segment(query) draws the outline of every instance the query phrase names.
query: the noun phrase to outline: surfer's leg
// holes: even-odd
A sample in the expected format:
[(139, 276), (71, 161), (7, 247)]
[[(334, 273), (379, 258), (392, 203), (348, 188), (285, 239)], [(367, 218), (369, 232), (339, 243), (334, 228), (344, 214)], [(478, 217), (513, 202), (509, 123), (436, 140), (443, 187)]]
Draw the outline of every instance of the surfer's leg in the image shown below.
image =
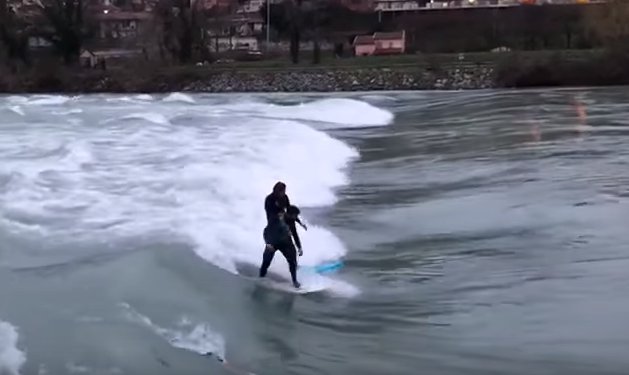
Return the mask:
[(300, 284), (297, 280), (297, 274), (296, 276), (297, 268), (297, 260), (296, 251), (292, 243), (283, 246), (279, 248), (279, 249), (285, 258), (289, 266), (289, 270), (291, 275), (291, 277), (293, 284), (296, 288), (300, 288)]
[(261, 266), (259, 272), (259, 277), (265, 277), (267, 273), (267, 271), (273, 259), (275, 252), (276, 251), (274, 247), (267, 245), (263, 254), (263, 258)]

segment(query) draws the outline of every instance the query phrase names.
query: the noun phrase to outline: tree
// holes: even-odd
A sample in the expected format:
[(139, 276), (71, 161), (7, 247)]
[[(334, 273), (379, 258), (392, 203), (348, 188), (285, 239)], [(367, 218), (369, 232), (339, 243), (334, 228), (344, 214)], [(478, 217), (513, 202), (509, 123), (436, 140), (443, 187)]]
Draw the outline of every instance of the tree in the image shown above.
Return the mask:
[[(269, 2), (265, 1), (260, 9), (260, 14), (265, 23), (265, 28), (269, 27), (274, 30), (278, 37), (281, 39), (288, 37), (290, 24), (290, 19), (286, 17), (287, 13), (285, 10), (287, 4), (283, 3), (273, 3), (269, 4)], [(266, 25), (267, 15), (267, 7), (269, 7), (269, 21), (270, 25)]]
[(0, 44), (2, 45), (7, 62), (14, 70), (16, 62), (21, 62), (26, 65), (30, 65), (30, 61), (28, 58), (28, 40), (27, 25), (24, 20), (17, 16), (14, 10), (8, 7), (6, 0), (0, 0)]
[(623, 46), (620, 48), (627, 49), (626, 44), (629, 39), (629, 1), (625, 0), (608, 0), (604, 3), (594, 4), (583, 6), (590, 9), (584, 9), (583, 16), (586, 29), (590, 36), (607, 45), (616, 47)]
[(308, 32), (306, 38), (311, 40), (313, 43), (313, 49), (312, 64), (319, 64), (321, 60), (320, 41), (322, 28), (328, 19), (326, 11), (326, 4), (320, 0), (310, 0), (302, 5), (303, 20), (302, 23), (303, 28)]
[[(280, 39), (289, 39), (292, 63), (298, 63), (300, 43), (302, 39), (313, 41), (314, 46), (313, 55), (313, 63), (320, 63), (320, 41), (335, 32), (351, 32), (365, 27), (369, 29), (373, 28), (377, 19), (374, 13), (364, 13), (354, 11), (335, 1), (315, 0), (286, 0), (281, 3), (270, 5), (270, 27), (275, 30)], [(260, 10), (262, 17), (266, 19), (267, 8), (265, 3)], [(337, 53), (341, 54), (342, 47), (337, 49)]]
[(37, 33), (50, 42), (58, 54), (62, 57), (65, 64), (69, 66), (74, 65), (78, 63), (81, 50), (85, 42), (94, 36), (95, 32), (94, 24), (86, 21), (86, 5), (83, 0), (45, 0), (41, 2), (42, 9), (41, 20), (36, 27)]
[(204, 41), (205, 25), (207, 18), (201, 8), (201, 1), (185, 0), (159, 0), (155, 9), (160, 31), (160, 43), (163, 48), (170, 52), (171, 56), (181, 64), (190, 63), (193, 59), (195, 52), (202, 53), (206, 48)]
[[(280, 38), (288, 38), (290, 42), (290, 47), (289, 47), (291, 59), (294, 64), (298, 64), (299, 60), (300, 47), (303, 16), (302, 11), (302, 6), (303, 0), (285, 0), (278, 4), (271, 4), (269, 9), (270, 15), (270, 26), (276, 30)], [(267, 6), (266, 2), (260, 9), (263, 19), (266, 19)]]
[[(341, 2), (320, 0), (309, 0), (302, 6), (304, 14), (302, 24), (305, 33), (304, 37), (312, 41), (314, 45), (313, 54), (313, 64), (320, 64), (320, 43), (321, 39), (330, 39), (330, 36), (335, 33), (343, 33), (356, 30), (356, 24), (370, 28), (374, 26), (369, 18), (375, 13), (367, 13), (357, 12), (344, 6)], [(343, 43), (338, 43), (335, 47), (335, 55), (338, 56), (342, 55)]]
[(303, 20), (304, 16), (302, 10), (303, 0), (289, 0), (289, 5), (287, 8), (289, 16), (292, 21), (290, 25), (290, 53), (293, 64), (299, 64), (300, 47), (301, 39), (301, 34), (303, 27)]

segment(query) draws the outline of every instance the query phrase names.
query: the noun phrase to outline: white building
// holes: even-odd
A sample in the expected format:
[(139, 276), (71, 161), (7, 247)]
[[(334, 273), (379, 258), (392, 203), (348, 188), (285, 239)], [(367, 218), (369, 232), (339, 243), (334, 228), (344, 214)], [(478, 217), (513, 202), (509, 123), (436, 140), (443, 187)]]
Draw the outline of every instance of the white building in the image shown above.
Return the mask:
[(246, 13), (259, 12), (263, 5), (264, 4), (268, 1), (270, 1), (270, 3), (279, 3), (283, 0), (249, 0), (243, 4), (239, 9), (239, 13), (241, 12)]
[(375, 0), (374, 3), (375, 9), (378, 11), (392, 11), (411, 10), (420, 9), (420, 5), (416, 1), (402, 0)]

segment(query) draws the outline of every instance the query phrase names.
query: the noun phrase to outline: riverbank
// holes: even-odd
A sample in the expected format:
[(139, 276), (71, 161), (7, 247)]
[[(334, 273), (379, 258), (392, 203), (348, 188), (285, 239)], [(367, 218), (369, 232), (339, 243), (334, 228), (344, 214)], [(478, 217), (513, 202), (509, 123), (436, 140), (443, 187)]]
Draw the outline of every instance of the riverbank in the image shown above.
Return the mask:
[(480, 89), (493, 87), (493, 67), (454, 67), (441, 69), (437, 72), (426, 69), (403, 67), (380, 68), (375, 67), (352, 69), (331, 69), (311, 68), (283, 70), (213, 70), (211, 66), (137, 73), (121, 71), (96, 71), (74, 74), (70, 73), (28, 77), (12, 82), (0, 82), (0, 91), (10, 93), (39, 92), (81, 92), (85, 93), (110, 92), (128, 93), (133, 92), (171, 92), (175, 91), (220, 93), (221, 92), (323, 92), (346, 91), (407, 90), (439, 90)]
[(231, 92), (328, 92), (351, 91), (406, 90), (461, 90), (494, 88), (578, 86), (597, 86), (629, 83), (629, 73), (623, 68), (629, 60), (626, 56), (595, 53), (591, 50), (566, 52), (558, 51), (515, 52), (511, 53), (461, 54), (446, 55), (447, 59), (431, 56), (422, 58), (415, 55), (406, 55), (394, 58), (388, 57), (341, 59), (337, 63), (320, 65), (273, 65), (273, 61), (244, 63), (212, 64), (203, 66), (155, 67), (140, 65), (123, 69), (70, 71), (62, 68), (52, 69), (32, 69), (30, 74), (0, 74), (0, 92), (9, 93), (101, 93), (206, 92), (210, 93)]

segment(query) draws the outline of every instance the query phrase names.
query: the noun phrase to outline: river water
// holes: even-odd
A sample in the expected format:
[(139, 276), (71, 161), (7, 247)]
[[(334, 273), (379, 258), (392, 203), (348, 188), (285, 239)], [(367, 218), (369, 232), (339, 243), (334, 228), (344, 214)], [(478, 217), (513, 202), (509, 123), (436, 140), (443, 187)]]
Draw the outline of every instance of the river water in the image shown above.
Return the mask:
[[(331, 95), (262, 95), (10, 96), (0, 100), (0, 374), (259, 374), (464, 375), (629, 374), (629, 314), (628, 185), (629, 93), (623, 89), (576, 89), (572, 90), (374, 93)], [(325, 288), (325, 292), (297, 295), (267, 289), (239, 275), (244, 266), (255, 271), (262, 251), (263, 199), (277, 179), (287, 182), (290, 199), (301, 207), (310, 230), (301, 233), (305, 254), (300, 260), (304, 288)], [(306, 267), (341, 257), (346, 265), (337, 272), (317, 275)], [(279, 255), (270, 269), (277, 277), (287, 277), (286, 263)], [(208, 351), (228, 361), (200, 355)]]

